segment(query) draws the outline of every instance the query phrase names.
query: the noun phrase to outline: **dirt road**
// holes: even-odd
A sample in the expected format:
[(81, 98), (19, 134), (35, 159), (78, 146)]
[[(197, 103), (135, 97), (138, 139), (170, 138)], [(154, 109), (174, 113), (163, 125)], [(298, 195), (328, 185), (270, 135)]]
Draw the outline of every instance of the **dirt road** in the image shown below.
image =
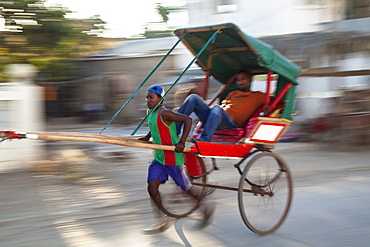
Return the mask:
[[(0, 206), (1, 210), (0, 223), (0, 246), (182, 246), (244, 246), (247, 242), (254, 246), (285, 246), (289, 245), (314, 246), (361, 246), (358, 241), (369, 241), (369, 217), (366, 211), (370, 201), (368, 194), (360, 191), (369, 184), (370, 153), (364, 150), (343, 153), (325, 149), (314, 144), (297, 145), (292, 144), (280, 144), (276, 150), (288, 163), (294, 175), (295, 185), (294, 205), (286, 223), (276, 233), (263, 237), (251, 233), (242, 222), (237, 207), (236, 193), (228, 191), (216, 191), (211, 197), (218, 205), (215, 222), (212, 226), (202, 231), (194, 230), (193, 226), (198, 220), (198, 214), (179, 220), (166, 232), (158, 235), (145, 235), (140, 231), (152, 222), (151, 208), (146, 190), (146, 170), (152, 155), (151, 150), (103, 145), (55, 145), (51, 150), (55, 161), (38, 165), (39, 170), (35, 172), (24, 172), (0, 174)], [(209, 179), (223, 185), (236, 185), (239, 178), (233, 166), (235, 160), (220, 160), (218, 163), (221, 170), (213, 173)], [(325, 239), (328, 234), (332, 236), (335, 232), (335, 227), (342, 232), (340, 242), (318, 242), (309, 234), (318, 231), (318, 220), (328, 217), (330, 212), (334, 212), (334, 206), (338, 211), (337, 220), (325, 221), (327, 233), (318, 232), (320, 238)], [(60, 149), (83, 150), (82, 158), (79, 152), (74, 153), (79, 159), (66, 160), (60, 157)], [(347, 211), (348, 229), (334, 223), (340, 219), (343, 207), (356, 207)], [(316, 213), (320, 215), (306, 215), (301, 212)], [(324, 198), (333, 198), (328, 201)], [(335, 200), (341, 203), (336, 205)]]

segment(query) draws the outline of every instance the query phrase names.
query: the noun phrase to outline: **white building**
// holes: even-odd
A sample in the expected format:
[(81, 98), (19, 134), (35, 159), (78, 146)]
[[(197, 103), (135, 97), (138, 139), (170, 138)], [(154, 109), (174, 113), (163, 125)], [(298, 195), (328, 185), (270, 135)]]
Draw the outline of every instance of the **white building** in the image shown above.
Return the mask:
[(208, 25), (229, 22), (234, 23), (250, 35), (255, 37), (307, 32), (313, 32), (321, 30), (320, 24), (328, 22), (342, 20), (344, 15), (346, 0), (247, 0), (188, 0), (187, 6), (190, 26), (195, 26)]

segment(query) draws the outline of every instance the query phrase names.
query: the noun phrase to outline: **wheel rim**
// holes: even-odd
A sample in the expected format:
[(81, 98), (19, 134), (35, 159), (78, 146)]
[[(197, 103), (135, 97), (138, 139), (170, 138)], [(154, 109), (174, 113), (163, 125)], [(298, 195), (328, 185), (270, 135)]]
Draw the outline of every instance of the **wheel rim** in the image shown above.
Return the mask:
[[(247, 163), (239, 183), (239, 190), (238, 194), (239, 208), (242, 218), (247, 227), (254, 232), (260, 234), (266, 234), (275, 231), (284, 221), (289, 211), (292, 199), (292, 182), (290, 173), (285, 163), (280, 157), (275, 154), (269, 152), (267, 153), (260, 153), (256, 155)], [(248, 192), (242, 191), (247, 189)]]
[[(192, 197), (187, 193), (181, 190), (181, 188), (176, 185), (174, 181), (170, 178), (171, 179), (164, 184), (160, 185), (159, 189), (161, 196), (162, 204), (163, 208), (161, 210), (163, 213), (171, 217), (178, 218), (185, 217), (191, 213), (199, 207), (200, 202)], [(197, 157), (199, 163), (204, 174), (205, 171), (205, 166), (202, 158)], [(206, 183), (206, 176), (197, 179), (197, 182)], [(205, 188), (201, 186), (200, 192), (202, 198)], [(188, 176), (190, 181), (194, 180), (189, 176)]]

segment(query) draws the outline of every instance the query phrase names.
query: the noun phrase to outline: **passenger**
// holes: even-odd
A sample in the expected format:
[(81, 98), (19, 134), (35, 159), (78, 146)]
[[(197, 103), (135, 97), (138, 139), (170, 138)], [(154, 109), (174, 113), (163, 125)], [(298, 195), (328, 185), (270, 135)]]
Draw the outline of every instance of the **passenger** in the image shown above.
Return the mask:
[[(184, 163), (185, 159), (183, 153), (186, 139), (190, 131), (191, 125), (191, 118), (182, 114), (176, 113), (167, 109), (160, 104), (155, 110), (154, 108), (164, 95), (164, 89), (156, 84), (147, 88), (146, 101), (149, 111), (154, 111), (148, 117), (148, 123), (150, 132), (139, 140), (148, 140), (152, 137), (154, 144), (171, 145), (175, 145), (175, 152), (171, 151), (155, 150), (154, 159), (148, 169), (148, 192), (152, 200), (156, 206), (154, 209), (158, 216), (161, 216), (161, 212), (158, 209), (162, 206), (161, 197), (159, 191), (159, 186), (167, 181), (169, 175), (181, 189), (189, 194), (198, 201), (201, 192), (200, 188), (194, 187), (189, 180), (185, 172)], [(215, 207), (211, 205), (205, 205), (205, 200), (200, 203), (203, 214), (203, 219), (196, 228), (203, 228), (209, 225), (213, 218), (213, 214)], [(144, 230), (145, 233), (154, 233), (163, 231), (167, 229), (168, 218), (165, 216), (160, 218), (153, 225)], [(175, 121), (184, 124), (183, 133), (179, 141), (176, 132)]]
[[(252, 75), (246, 70), (243, 70), (236, 73), (237, 85), (239, 89), (229, 93), (223, 101), (221, 105), (215, 105), (211, 108), (204, 102), (202, 98), (197, 95), (193, 94), (187, 97), (177, 112), (189, 116), (193, 111), (204, 125), (204, 129), (198, 141), (209, 142), (217, 129), (230, 129), (243, 126), (257, 108), (263, 104), (265, 99), (265, 94), (259, 91), (250, 91), (252, 79)], [(177, 133), (180, 133), (182, 122), (177, 122), (176, 127)]]
[[(199, 80), (193, 80), (194, 83), (196, 83), (196, 86), (191, 87), (178, 90), (175, 94), (174, 96), (175, 108), (172, 110), (176, 112), (177, 112), (180, 106), (185, 100), (188, 96), (192, 94), (201, 95), (201, 88), (199, 84), (200, 83)], [(195, 113), (191, 113), (188, 117), (192, 118), (192, 126), (190, 132), (190, 133), (194, 133), (193, 132), (199, 122), (199, 120)], [(179, 137), (181, 133), (178, 133), (178, 135)]]

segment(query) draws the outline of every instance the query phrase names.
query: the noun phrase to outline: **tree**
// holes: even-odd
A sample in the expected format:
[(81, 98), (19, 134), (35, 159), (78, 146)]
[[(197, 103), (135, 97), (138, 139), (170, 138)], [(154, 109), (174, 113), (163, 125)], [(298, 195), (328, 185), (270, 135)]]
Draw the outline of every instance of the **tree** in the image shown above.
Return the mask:
[(156, 38), (173, 36), (173, 33), (174, 27), (168, 27), (169, 16), (171, 13), (183, 11), (186, 9), (185, 6), (164, 6), (160, 3), (156, 3), (156, 12), (160, 15), (162, 19), (161, 23), (165, 23), (166, 28), (162, 29), (158, 29), (158, 28), (154, 29), (152, 28), (153, 24), (158, 24), (152, 22), (146, 24), (145, 29), (144, 36), (147, 38)]
[(157, 8), (156, 6), (157, 13), (162, 17), (163, 23), (164, 21), (167, 25), (168, 20), (169, 20), (168, 16), (170, 13), (170, 8), (168, 7), (163, 7), (161, 4), (157, 3)]
[(166, 25), (169, 19), (169, 15), (172, 13), (176, 12), (183, 11), (186, 9), (185, 6), (163, 6), (162, 4), (158, 3), (156, 3), (156, 10), (157, 12), (161, 17), (163, 21)]
[[(16, 63), (30, 63), (35, 65), (39, 70), (39, 79), (48, 80), (66, 80), (73, 79), (75, 72), (75, 68), (72, 61), (82, 55), (84, 55), (99, 47), (95, 44), (100, 39), (96, 36), (104, 30), (104, 23), (98, 16), (94, 16), (88, 19), (69, 19), (64, 16), (70, 12), (66, 7), (59, 6), (48, 7), (44, 5), (45, 0), (18, 0), (14, 1), (2, 1), (0, 8), (0, 14), (5, 22), (4, 28), (0, 26), (3, 30), (0, 34), (0, 42), (2, 45), (0, 49), (0, 70), (7, 64)], [(4, 81), (3, 76), (0, 76), (0, 80)]]

